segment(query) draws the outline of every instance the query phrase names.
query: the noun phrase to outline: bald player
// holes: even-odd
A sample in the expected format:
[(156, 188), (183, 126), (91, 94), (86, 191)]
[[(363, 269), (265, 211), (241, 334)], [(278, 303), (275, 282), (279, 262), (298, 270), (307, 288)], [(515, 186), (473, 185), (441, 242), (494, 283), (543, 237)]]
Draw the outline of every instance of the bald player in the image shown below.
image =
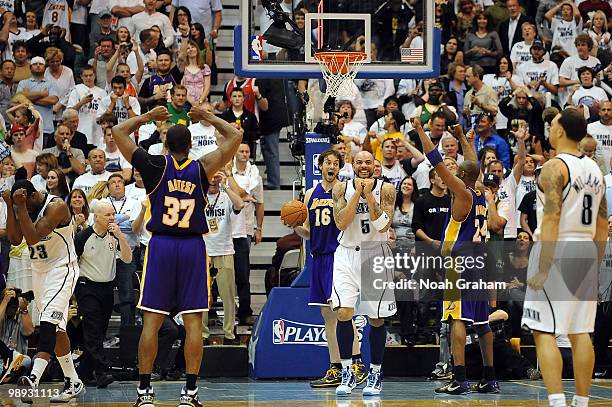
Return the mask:
[(370, 152), (362, 151), (357, 153), (353, 161), (354, 179), (335, 184), (332, 191), (334, 220), (340, 232), (339, 245), (334, 254), (332, 293), (332, 303), (338, 319), (336, 333), (342, 368), (341, 384), (336, 388), (336, 394), (342, 396), (350, 394), (356, 386), (356, 378), (351, 366), (351, 354), (354, 335), (352, 321), (357, 307), (359, 314), (368, 316), (370, 327), (369, 337), (371, 360), (366, 386), (363, 390), (363, 396), (371, 396), (380, 394), (382, 387), (382, 363), (386, 339), (384, 318), (394, 315), (396, 311), (395, 299), (393, 290), (384, 288), (372, 292), (372, 279), (379, 279), (383, 282), (391, 282), (393, 278), (393, 268), (374, 269), (373, 259), (392, 257), (387, 230), (392, 222), (396, 193), (393, 185), (374, 178), (374, 157)]
[[(472, 391), (483, 393), (499, 393), (499, 386), (494, 376), (493, 363), (493, 335), (488, 323), (489, 310), (485, 292), (463, 289), (457, 290), (445, 291), (445, 297), (442, 322), (450, 323), (451, 331), (451, 348), (453, 357), (455, 378), (443, 386), (435, 390), (437, 393), (466, 394)], [(484, 194), (476, 189), (476, 182), (479, 176), (479, 165), (474, 159), (472, 148), (466, 150), (466, 160), (460, 163), (456, 176), (447, 169), (437, 148), (423, 130), (419, 118), (414, 118), (413, 125), (418, 133), (427, 157), (452, 194), (451, 212), (446, 224), (441, 251), (442, 256), (449, 256), (455, 259), (471, 256), (474, 260), (480, 255), (484, 257), (484, 244), (487, 233), (487, 209)], [(466, 379), (465, 358), (466, 326), (471, 325), (478, 335), (484, 367), (482, 380), (471, 389)], [(471, 267), (461, 270), (447, 267), (445, 277), (447, 281), (457, 281), (460, 272), (462, 277), (469, 281), (476, 281), (484, 278), (484, 268)], [(465, 139), (459, 129), (455, 127), (455, 135), (464, 146)]]

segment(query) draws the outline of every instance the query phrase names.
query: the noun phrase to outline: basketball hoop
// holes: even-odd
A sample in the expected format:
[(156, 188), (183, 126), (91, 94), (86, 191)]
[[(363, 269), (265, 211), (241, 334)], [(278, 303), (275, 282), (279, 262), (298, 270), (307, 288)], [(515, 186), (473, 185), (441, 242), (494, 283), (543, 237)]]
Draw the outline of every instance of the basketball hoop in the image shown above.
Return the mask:
[(332, 52), (319, 52), (315, 53), (314, 57), (318, 62), (327, 85), (325, 96), (325, 100), (330, 97), (341, 97), (352, 98), (356, 96), (357, 91), (353, 82), (359, 70), (368, 58), (367, 54), (362, 52), (354, 52), (334, 51)]

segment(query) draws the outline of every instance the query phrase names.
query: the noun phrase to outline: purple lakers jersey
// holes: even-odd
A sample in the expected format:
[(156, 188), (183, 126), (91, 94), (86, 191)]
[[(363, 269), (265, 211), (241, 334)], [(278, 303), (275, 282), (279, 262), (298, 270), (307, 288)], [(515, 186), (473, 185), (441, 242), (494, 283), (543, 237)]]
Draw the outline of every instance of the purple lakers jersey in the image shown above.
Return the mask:
[(442, 248), (442, 256), (454, 255), (465, 246), (467, 242), (484, 243), (487, 235), (487, 208), (484, 194), (479, 191), (468, 188), (472, 195), (472, 206), (466, 218), (460, 222), (452, 218), (452, 211), (449, 213), (444, 233), (444, 242)]
[(335, 223), (333, 216), (333, 206), (332, 191), (326, 192), (321, 183), (316, 185), (308, 203), (308, 211), (310, 230), (310, 249), (312, 254), (327, 254), (335, 252), (338, 245), (338, 236), (340, 232)]
[(171, 156), (167, 154), (164, 175), (155, 190), (150, 195), (149, 220), (146, 226), (148, 231), (154, 234), (171, 235), (202, 234), (208, 233), (208, 227), (205, 215), (205, 209), (207, 205), (206, 197), (208, 186), (208, 180), (198, 160), (187, 160), (181, 165)]

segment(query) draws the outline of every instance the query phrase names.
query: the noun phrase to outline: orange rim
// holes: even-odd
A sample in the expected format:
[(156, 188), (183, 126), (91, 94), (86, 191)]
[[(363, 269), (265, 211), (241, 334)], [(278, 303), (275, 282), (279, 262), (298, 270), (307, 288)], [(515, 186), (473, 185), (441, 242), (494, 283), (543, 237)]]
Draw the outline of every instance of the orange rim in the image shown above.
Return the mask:
[(314, 54), (314, 58), (326, 65), (329, 72), (335, 75), (338, 74), (347, 74), (349, 69), (350, 64), (363, 61), (367, 59), (367, 54), (362, 52), (319, 52)]

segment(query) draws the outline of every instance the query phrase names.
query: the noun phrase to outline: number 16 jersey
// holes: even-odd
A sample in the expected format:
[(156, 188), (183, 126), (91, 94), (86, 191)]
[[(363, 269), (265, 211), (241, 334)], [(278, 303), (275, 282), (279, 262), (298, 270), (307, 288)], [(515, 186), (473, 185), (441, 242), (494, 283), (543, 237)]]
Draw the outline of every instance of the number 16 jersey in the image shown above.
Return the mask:
[(334, 204), (332, 196), (332, 190), (326, 191), (323, 187), (321, 182), (315, 186), (308, 203), (308, 211), (310, 231), (310, 250), (313, 255), (329, 254), (334, 253), (338, 245), (338, 236), (340, 232), (334, 221), (333, 214), (333, 208)]
[[(372, 224), (372, 220), (370, 216), (368, 204), (366, 198), (360, 197), (357, 208), (356, 213), (352, 222), (347, 229), (341, 232), (338, 239), (341, 245), (350, 248), (360, 246), (365, 242), (388, 241), (388, 235), (386, 231), (382, 233), (376, 230)], [(344, 181), (346, 185), (344, 197), (348, 203), (356, 192), (354, 182), (360, 180), (358, 177), (353, 180)], [(383, 181), (375, 179), (372, 193), (377, 204), (380, 206)]]
[(171, 235), (195, 235), (208, 233), (208, 227), (205, 215), (205, 209), (207, 205), (206, 197), (208, 186), (208, 181), (205, 173), (200, 163), (196, 160), (187, 160), (180, 165), (172, 156), (167, 155), (164, 173), (158, 185), (149, 195), (150, 202), (149, 217), (146, 227), (152, 234)]

